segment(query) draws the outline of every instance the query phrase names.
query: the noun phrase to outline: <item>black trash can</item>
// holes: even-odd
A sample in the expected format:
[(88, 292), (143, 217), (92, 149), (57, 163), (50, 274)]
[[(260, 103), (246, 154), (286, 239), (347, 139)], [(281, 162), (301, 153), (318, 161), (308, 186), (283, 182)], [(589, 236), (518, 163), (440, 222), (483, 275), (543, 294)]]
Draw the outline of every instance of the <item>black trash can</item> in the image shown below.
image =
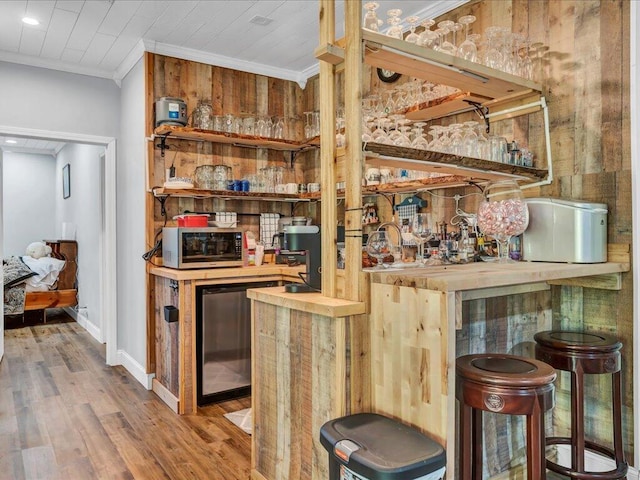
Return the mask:
[(442, 446), (411, 427), (381, 415), (372, 413), (361, 413), (347, 416), (329, 421), (321, 427), (320, 436), (321, 443), (329, 453), (329, 480), (440, 480), (445, 478), (446, 455)]

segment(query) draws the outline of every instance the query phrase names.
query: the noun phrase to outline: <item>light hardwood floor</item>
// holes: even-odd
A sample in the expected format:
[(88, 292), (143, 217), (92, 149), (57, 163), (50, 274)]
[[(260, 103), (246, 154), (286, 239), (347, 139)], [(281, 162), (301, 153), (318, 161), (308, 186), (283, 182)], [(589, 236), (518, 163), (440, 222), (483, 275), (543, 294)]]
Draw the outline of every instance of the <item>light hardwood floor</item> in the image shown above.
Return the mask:
[(251, 406), (249, 397), (201, 408), (198, 415), (178, 416), (168, 409), (153, 393), (146, 390), (121, 367), (106, 367), (104, 346), (99, 344), (80, 326), (72, 321), (5, 331), (5, 356), (0, 365), (0, 479), (22, 480), (47, 479), (83, 480), (88, 479), (212, 479), (229, 480), (249, 478), (250, 462), (250, 437), (221, 415)]

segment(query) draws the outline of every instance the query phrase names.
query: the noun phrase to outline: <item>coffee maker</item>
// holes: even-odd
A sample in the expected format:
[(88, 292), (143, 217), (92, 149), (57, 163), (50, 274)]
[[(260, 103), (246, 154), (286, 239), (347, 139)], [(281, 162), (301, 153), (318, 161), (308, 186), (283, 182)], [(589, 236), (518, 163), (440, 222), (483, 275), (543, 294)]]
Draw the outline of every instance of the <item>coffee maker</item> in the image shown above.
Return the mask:
[(304, 251), (306, 259), (306, 278), (303, 278), (304, 284), (294, 283), (285, 285), (285, 291), (291, 293), (316, 292), (321, 291), (321, 238), (319, 225), (289, 225), (284, 227), (284, 249), (292, 251)]

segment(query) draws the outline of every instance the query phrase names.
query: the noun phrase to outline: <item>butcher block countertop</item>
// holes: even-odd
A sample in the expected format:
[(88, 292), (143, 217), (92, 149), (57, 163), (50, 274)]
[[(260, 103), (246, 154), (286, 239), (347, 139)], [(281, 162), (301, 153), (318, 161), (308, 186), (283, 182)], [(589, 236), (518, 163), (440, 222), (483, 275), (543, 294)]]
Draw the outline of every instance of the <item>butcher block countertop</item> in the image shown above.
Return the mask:
[(419, 288), (445, 292), (475, 290), (545, 282), (551, 284), (566, 284), (618, 290), (620, 281), (620, 273), (629, 271), (629, 263), (610, 262), (595, 264), (581, 264), (526, 262), (503, 263), (493, 262), (481, 262), (459, 265), (448, 265), (406, 269), (368, 270), (372, 283)]
[(292, 267), (282, 264), (268, 264), (259, 266), (222, 268), (200, 269), (177, 269), (165, 267), (154, 267), (150, 269), (150, 273), (154, 275), (178, 281), (199, 280), (249, 279), (255, 277), (261, 277), (282, 276), (283, 280), (295, 278), (298, 278), (298, 272), (306, 272), (306, 267), (302, 265)]
[(342, 299), (326, 297), (319, 293), (286, 293), (284, 287), (266, 287), (268, 288), (251, 289), (247, 290), (247, 296), (251, 299), (278, 306), (284, 307), (309, 313), (335, 318), (366, 313), (366, 306), (364, 302), (353, 301)]

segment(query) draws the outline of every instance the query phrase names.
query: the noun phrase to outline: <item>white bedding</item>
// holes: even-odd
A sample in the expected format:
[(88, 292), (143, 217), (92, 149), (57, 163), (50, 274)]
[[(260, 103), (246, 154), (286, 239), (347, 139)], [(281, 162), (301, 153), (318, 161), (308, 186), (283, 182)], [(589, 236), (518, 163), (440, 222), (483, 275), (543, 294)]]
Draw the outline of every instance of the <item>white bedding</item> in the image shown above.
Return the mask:
[(22, 256), (22, 261), (36, 274), (26, 280), (25, 291), (43, 291), (54, 290), (60, 272), (64, 267), (66, 262), (52, 257), (43, 257), (38, 259), (28, 256)]

